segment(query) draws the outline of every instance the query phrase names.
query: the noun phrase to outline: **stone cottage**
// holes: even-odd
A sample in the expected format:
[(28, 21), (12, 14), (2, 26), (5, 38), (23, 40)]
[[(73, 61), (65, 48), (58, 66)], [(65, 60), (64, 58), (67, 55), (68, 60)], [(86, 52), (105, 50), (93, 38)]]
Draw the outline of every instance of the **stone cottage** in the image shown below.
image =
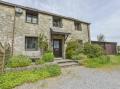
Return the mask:
[(38, 35), (41, 33), (45, 33), (44, 34), (47, 38), (49, 46), (50, 46), (54, 49), (53, 50), (55, 57), (60, 57), (65, 58), (66, 42), (67, 42), (71, 39), (73, 39), (78, 40), (78, 41), (83, 43), (88, 42), (90, 42), (90, 23), (86, 22), (73, 18), (52, 13), (44, 11), (39, 10), (39, 8), (35, 8), (24, 6), (18, 4), (14, 4), (10, 2), (0, 1), (0, 42), (4, 43), (5, 42), (9, 42), (10, 46), (11, 46), (12, 52), (15, 56), (17, 54), (22, 54), (30, 56), (32, 58), (39, 58), (40, 56), (40, 52), (37, 46), (38, 39)]

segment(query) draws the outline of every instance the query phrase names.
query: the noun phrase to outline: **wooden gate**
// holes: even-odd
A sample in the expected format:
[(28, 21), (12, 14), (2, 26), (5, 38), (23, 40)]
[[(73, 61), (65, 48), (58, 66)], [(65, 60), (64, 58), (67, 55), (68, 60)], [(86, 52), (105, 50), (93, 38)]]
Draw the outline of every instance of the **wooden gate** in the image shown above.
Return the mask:
[(4, 49), (1, 43), (0, 44), (0, 73), (3, 73), (4, 69)]

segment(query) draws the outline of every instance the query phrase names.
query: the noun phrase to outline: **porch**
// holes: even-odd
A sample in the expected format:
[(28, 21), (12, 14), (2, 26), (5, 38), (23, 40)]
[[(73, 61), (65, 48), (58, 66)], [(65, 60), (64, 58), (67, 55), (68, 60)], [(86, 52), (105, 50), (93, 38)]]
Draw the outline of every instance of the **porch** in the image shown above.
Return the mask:
[(60, 58), (65, 59), (66, 58), (65, 55), (66, 45), (66, 41), (68, 37), (70, 34), (70, 33), (62, 31), (61, 29), (55, 28), (51, 28), (50, 33), (51, 31), (51, 42), (54, 56), (57, 58)]

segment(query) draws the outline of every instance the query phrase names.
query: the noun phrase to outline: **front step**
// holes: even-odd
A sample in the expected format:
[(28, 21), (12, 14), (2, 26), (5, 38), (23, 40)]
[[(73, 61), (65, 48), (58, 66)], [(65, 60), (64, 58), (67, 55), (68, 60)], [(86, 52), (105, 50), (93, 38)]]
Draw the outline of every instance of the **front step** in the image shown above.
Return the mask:
[(74, 66), (78, 66), (79, 64), (75, 62), (71, 62), (73, 63), (67, 63), (57, 64), (61, 67), (65, 67)]
[(62, 60), (55, 60), (56, 63), (61, 67), (65, 67), (74, 66), (78, 66), (79, 64), (77, 61), (65, 59), (60, 59)]

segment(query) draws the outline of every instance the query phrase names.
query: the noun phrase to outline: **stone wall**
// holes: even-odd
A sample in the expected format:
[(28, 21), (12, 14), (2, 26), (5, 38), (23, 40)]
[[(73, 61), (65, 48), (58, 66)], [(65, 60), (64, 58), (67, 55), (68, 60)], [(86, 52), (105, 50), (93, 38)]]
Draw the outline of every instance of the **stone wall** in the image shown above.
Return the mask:
[(88, 34), (88, 26), (87, 28), (88, 25), (84, 23), (81, 23), (82, 29), (82, 31), (79, 31), (75, 30), (74, 21), (65, 19), (63, 19), (63, 24), (64, 26), (63, 27), (66, 32), (70, 32), (71, 34), (68, 39), (68, 41), (71, 39), (76, 39), (83, 40), (84, 44), (86, 41), (87, 43), (89, 39)]
[(19, 16), (16, 16), (15, 29), (16, 27), (15, 32), (15, 39), (14, 50), (14, 54), (25, 54), (29, 56), (35, 57), (39, 57), (40, 56), (40, 52), (39, 50), (37, 51), (25, 51), (25, 36), (31, 36), (35, 37), (33, 36), (37, 37), (40, 33), (44, 33), (48, 40), (49, 43), (50, 41), (50, 27), (52, 24), (52, 17), (50, 16), (39, 13), (38, 18), (39, 18), (38, 22), (39, 20), (38, 24), (34, 24), (28, 23), (25, 22), (26, 18), (26, 12), (27, 11), (23, 10), (23, 14)]
[(3, 45), (6, 41), (7, 42), (11, 44), (12, 42), (12, 35), (13, 29), (14, 15), (14, 8), (8, 6), (2, 5), (0, 3), (0, 43), (1, 41)]
[[(23, 54), (33, 57), (38, 57), (40, 56), (40, 52), (39, 50), (37, 51), (25, 51), (25, 36), (33, 36), (37, 37), (40, 33), (44, 33), (47, 37), (49, 44), (51, 44), (50, 28), (52, 28), (52, 17), (51, 15), (47, 15), (45, 14), (39, 13), (39, 20), (38, 24), (36, 24), (26, 23), (26, 10), (23, 9), (23, 14), (22, 14), (18, 16), (18, 14), (14, 19), (15, 12), (13, 7), (9, 6), (1, 5), (0, 3), (0, 35), (1, 33), (0, 38), (0, 40), (3, 44), (6, 41), (10, 43), (11, 44), (12, 44), (13, 34), (14, 20), (15, 18), (15, 25), (14, 42), (14, 54)], [(84, 41), (82, 42), (88, 42), (89, 39), (88, 34), (88, 24), (82, 23), (82, 31), (76, 31), (74, 25), (74, 21), (66, 19), (63, 18), (62, 20), (63, 26), (62, 30), (64, 30), (64, 32), (68, 32), (71, 33), (71, 34), (67, 40), (68, 42), (71, 39), (79, 39)]]

